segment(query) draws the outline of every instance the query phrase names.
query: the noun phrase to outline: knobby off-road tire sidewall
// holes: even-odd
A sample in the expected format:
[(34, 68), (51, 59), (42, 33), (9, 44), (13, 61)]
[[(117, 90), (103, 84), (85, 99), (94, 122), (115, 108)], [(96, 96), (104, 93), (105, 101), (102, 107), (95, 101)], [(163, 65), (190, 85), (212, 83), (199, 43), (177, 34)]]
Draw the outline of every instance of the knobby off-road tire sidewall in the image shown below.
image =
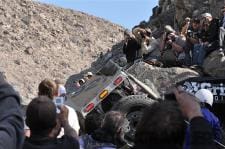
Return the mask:
[(144, 95), (130, 95), (132, 96), (127, 96), (123, 98), (116, 104), (112, 107), (112, 110), (116, 111), (120, 111), (124, 113), (124, 114), (128, 114), (133, 108), (137, 107), (141, 107), (145, 108), (151, 105), (156, 102), (157, 102), (157, 101), (147, 97)]
[[(154, 103), (158, 101), (149, 98), (143, 95), (130, 95), (132, 96), (128, 96), (121, 99), (118, 103), (113, 106), (112, 110), (116, 111), (120, 111), (124, 113), (130, 122), (130, 126), (131, 130), (126, 134), (125, 135), (125, 140), (126, 138), (128, 142), (132, 144), (134, 140), (134, 133), (136, 129), (137, 124), (143, 114), (143, 110), (147, 107), (151, 106)], [(137, 115), (136, 121), (135, 118), (132, 118), (133, 116), (135, 117), (136, 115), (134, 114), (138, 114)]]

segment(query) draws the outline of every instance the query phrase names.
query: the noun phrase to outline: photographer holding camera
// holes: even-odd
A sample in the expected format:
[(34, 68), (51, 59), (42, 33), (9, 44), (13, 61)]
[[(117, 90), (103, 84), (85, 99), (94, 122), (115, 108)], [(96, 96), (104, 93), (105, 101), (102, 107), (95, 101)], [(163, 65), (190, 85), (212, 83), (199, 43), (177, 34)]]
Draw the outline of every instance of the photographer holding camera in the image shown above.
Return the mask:
[(154, 39), (154, 37), (152, 37), (152, 33), (150, 28), (146, 27), (148, 28), (143, 28), (137, 27), (132, 30), (132, 31), (134, 35), (138, 42), (139, 44), (140, 42), (141, 47), (139, 51), (139, 57), (147, 58), (149, 54), (149, 53), (153, 51), (153, 49), (151, 45), (151, 43)]
[[(59, 85), (54, 81), (50, 79), (45, 79), (39, 84), (38, 89), (38, 95), (41, 96), (46, 96), (54, 102), (56, 103), (56, 100), (60, 98), (57, 98), (63, 94), (66, 94), (66, 92), (62, 92), (60, 93), (58, 92), (59, 88)], [(71, 107), (67, 105), (65, 105), (68, 110), (69, 110), (68, 119), (70, 126), (75, 130), (78, 135), (79, 133), (80, 128), (77, 114), (75, 110)], [(62, 137), (64, 133), (64, 129), (62, 128), (58, 136), (58, 137)], [(61, 102), (58, 103), (62, 103), (62, 100)]]
[(162, 41), (160, 46), (161, 48), (161, 61), (168, 66), (173, 66), (182, 65), (184, 62), (185, 54), (184, 49), (186, 45), (186, 41), (184, 37), (177, 35), (175, 31), (171, 26), (167, 25), (165, 27), (165, 33), (164, 33)]
[(196, 18), (192, 20), (191, 25), (188, 29), (187, 32), (186, 37), (188, 42), (192, 44), (192, 46), (197, 43), (199, 43), (200, 33), (200, 20)]
[[(194, 52), (194, 50), (193, 50), (195, 46), (199, 44), (199, 39), (201, 38), (201, 34), (200, 21), (198, 18), (194, 18), (191, 22), (191, 24), (189, 28), (187, 30), (187, 34), (185, 35), (187, 42), (186, 58), (186, 63), (187, 61), (188, 65), (191, 65), (192, 61), (191, 60), (190, 52), (192, 52), (192, 56)], [(195, 59), (197, 58), (192, 57)], [(196, 55), (195, 53), (194, 55)]]
[[(31, 130), (31, 134), (30, 138), (26, 137), (24, 144), (23, 149), (73, 149), (79, 149), (79, 147), (78, 136), (76, 132), (70, 125), (68, 119), (69, 111), (66, 107), (62, 105), (60, 108), (61, 113), (57, 114), (56, 111), (56, 105), (52, 102), (50, 98), (46, 96), (38, 96), (31, 101), (27, 108), (26, 115), (26, 123), (29, 127)], [(61, 127), (64, 128), (64, 134), (62, 138), (57, 138), (58, 135), (61, 129)]]
[(127, 63), (133, 63), (137, 58), (138, 60), (139, 56), (138, 54), (141, 47), (141, 46), (136, 37), (131, 33), (127, 30), (125, 30), (124, 34), (124, 38), (123, 53), (126, 55)]
[(189, 28), (190, 26), (191, 18), (187, 17), (186, 17), (184, 22), (183, 23), (181, 30), (181, 35), (186, 36)]

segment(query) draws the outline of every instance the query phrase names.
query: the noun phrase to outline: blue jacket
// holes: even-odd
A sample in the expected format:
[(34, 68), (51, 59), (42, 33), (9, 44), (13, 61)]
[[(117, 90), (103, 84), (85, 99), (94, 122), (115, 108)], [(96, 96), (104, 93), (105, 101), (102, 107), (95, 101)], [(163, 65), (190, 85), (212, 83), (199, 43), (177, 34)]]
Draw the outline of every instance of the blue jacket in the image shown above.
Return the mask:
[[(222, 130), (219, 119), (208, 109), (206, 108), (201, 108), (201, 111), (204, 117), (204, 119), (206, 119), (209, 123), (212, 128), (214, 137), (214, 139), (218, 141), (219, 142), (221, 142), (222, 138)], [(188, 125), (186, 132), (186, 138), (185, 142), (184, 149), (190, 149), (190, 128)]]
[(222, 130), (219, 119), (211, 112), (210, 113), (209, 109), (205, 108), (201, 108), (202, 113), (205, 119), (209, 122), (212, 127), (214, 135), (214, 139), (220, 142), (222, 139)]
[(79, 140), (80, 148), (81, 149), (116, 149), (116, 146), (114, 144), (101, 142), (95, 140), (90, 136), (92, 135), (83, 135), (85, 136), (81, 136)]

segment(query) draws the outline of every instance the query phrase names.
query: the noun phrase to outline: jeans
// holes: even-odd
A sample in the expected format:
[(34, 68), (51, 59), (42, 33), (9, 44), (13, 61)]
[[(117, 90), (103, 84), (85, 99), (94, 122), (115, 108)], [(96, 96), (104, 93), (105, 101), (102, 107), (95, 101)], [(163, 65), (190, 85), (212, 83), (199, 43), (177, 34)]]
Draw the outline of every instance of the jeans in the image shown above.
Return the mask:
[(224, 47), (224, 43), (225, 29), (222, 27), (220, 27), (219, 38), (219, 45), (220, 47)]
[(189, 66), (192, 64), (192, 59), (191, 58), (190, 51), (186, 50), (185, 53), (184, 65)]
[(206, 48), (205, 45), (201, 44), (195, 44), (193, 50), (192, 65), (197, 65), (202, 66), (203, 64), (204, 59), (206, 54), (205, 49)]

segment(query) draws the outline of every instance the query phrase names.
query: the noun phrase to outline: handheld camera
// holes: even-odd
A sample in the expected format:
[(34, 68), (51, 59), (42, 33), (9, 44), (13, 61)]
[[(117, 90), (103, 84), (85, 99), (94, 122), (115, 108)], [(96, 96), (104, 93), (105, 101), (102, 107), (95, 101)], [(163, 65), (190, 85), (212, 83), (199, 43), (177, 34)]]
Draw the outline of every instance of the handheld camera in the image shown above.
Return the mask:
[(56, 97), (54, 100), (54, 102), (56, 106), (56, 112), (59, 113), (60, 113), (60, 109), (59, 106), (60, 108), (63, 104), (64, 106), (65, 98), (60, 96), (61, 97)]

